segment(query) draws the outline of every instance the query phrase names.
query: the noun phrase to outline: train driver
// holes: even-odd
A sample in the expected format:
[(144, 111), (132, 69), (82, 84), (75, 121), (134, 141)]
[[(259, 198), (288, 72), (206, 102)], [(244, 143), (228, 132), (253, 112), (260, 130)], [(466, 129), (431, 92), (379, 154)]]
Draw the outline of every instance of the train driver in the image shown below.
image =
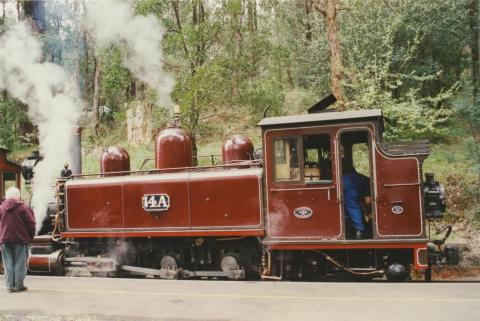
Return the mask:
[(370, 182), (368, 177), (357, 173), (351, 162), (343, 159), (342, 163), (343, 181), (344, 209), (347, 221), (347, 226), (352, 226), (355, 231), (354, 237), (357, 239), (361, 239), (364, 237), (365, 225), (363, 221), (362, 208), (362, 204), (368, 207), (371, 203), (370, 192)]

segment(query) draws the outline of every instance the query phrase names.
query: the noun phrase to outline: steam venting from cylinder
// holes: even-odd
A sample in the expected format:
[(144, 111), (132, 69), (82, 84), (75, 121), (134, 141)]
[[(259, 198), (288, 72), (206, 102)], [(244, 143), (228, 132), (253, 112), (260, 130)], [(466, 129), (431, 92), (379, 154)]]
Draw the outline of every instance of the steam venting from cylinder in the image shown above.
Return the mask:
[(0, 40), (0, 89), (6, 89), (10, 95), (28, 105), (28, 114), (32, 122), (37, 126), (40, 146), (40, 152), (44, 159), (36, 166), (31, 204), (35, 212), (38, 232), (47, 214), (47, 205), (53, 198), (53, 191), (51, 187), (64, 163), (71, 160), (72, 135), (68, 134), (73, 132), (81, 113), (82, 105), (77, 87), (73, 79), (60, 66), (43, 61), (41, 44), (31, 32), (30, 28), (25, 23), (17, 23), (4, 32)]

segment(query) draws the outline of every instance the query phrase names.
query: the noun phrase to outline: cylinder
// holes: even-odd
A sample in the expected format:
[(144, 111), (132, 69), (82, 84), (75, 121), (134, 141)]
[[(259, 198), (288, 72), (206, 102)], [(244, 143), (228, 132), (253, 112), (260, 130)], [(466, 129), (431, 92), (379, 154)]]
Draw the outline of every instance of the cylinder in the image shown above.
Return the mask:
[(249, 138), (245, 136), (238, 134), (226, 139), (222, 147), (222, 155), (224, 164), (229, 164), (241, 161), (249, 160), (253, 159), (253, 153), (254, 149), (253, 144)]
[(159, 169), (193, 167), (192, 150), (192, 146), (190, 138), (182, 128), (174, 127), (170, 127), (163, 130), (157, 135), (155, 147), (156, 161), (156, 168)]
[(27, 262), (27, 266), (29, 271), (35, 273), (39, 273), (59, 275), (63, 275), (63, 264), (64, 254), (63, 250), (57, 250), (51, 253), (45, 254), (40, 254), (30, 253)]
[[(121, 147), (115, 146), (111, 146), (103, 150), (101, 157), (101, 173), (106, 173), (123, 172), (130, 171), (130, 159), (129, 155), (126, 150)], [(107, 176), (113, 176), (126, 175), (121, 173), (115, 174), (110, 174)]]

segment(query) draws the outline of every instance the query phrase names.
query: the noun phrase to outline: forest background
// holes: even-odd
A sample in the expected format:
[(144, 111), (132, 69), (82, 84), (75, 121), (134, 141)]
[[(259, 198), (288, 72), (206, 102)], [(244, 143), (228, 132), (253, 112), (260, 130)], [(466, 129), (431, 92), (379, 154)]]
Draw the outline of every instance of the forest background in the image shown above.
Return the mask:
[[(435, 172), (438, 179), (447, 186), (447, 220), (455, 223), (456, 235), (470, 243), (477, 243), (480, 220), (480, 131), (479, 0), (223, 0), (187, 0), (183, 1), (137, 0), (134, 7), (138, 15), (154, 14), (166, 28), (163, 42), (164, 68), (176, 79), (171, 99), (180, 106), (182, 125), (188, 129), (194, 144), (194, 153), (200, 155), (220, 154), (222, 141), (235, 132), (250, 136), (257, 147), (261, 147), (260, 133), (256, 125), (267, 107), (269, 116), (305, 113), (307, 108), (331, 92), (339, 99), (335, 107), (341, 110), (381, 108), (387, 119), (385, 140), (428, 138), (431, 142), (433, 151), (423, 170)], [(122, 45), (99, 48), (81, 21), (86, 8), (83, 0), (41, 0), (41, 16), (35, 16), (32, 1), (0, 0), (0, 37), (12, 21), (33, 19), (42, 42), (45, 60), (66, 67), (77, 82), (84, 102), (83, 133), (84, 171), (95, 172), (99, 170), (99, 159), (102, 149), (110, 145), (121, 145), (129, 151), (134, 169), (138, 169), (145, 158), (153, 158), (153, 136), (171, 121), (171, 114), (156, 102), (154, 91), (135, 77), (122, 64), (123, 55), (128, 54)], [(3, 90), (0, 94), (0, 144), (12, 150), (11, 158), (19, 162), (38, 146), (37, 130), (27, 117), (27, 107)], [(210, 158), (198, 158), (200, 164)]]

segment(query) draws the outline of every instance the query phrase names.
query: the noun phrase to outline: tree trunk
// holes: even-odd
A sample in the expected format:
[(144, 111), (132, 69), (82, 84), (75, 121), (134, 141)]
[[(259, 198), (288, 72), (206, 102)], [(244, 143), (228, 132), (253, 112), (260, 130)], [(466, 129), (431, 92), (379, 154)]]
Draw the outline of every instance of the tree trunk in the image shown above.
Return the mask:
[[(84, 91), (82, 87), (83, 81), (81, 73), (81, 67), (82, 69), (81, 60), (82, 55), (81, 48), (82, 48), (81, 43), (81, 37), (83, 30), (82, 26), (79, 18), (74, 19), (74, 23), (75, 45), (75, 68), (74, 75), (75, 79), (74, 81), (78, 84), (80, 93)], [(73, 3), (74, 6), (73, 11), (74, 15), (77, 16), (79, 15), (79, 7), (78, 0), (75, 0)], [(83, 103), (85, 109), (85, 100)]]
[(46, 28), (45, 21), (45, 8), (43, 0), (32, 0), (23, 2), (23, 7), (25, 15), (25, 18), (29, 21), (31, 25), (33, 30), (40, 33), (44, 32)]
[(470, 6), (470, 18), (471, 40), (471, 48), (472, 70), (473, 99), (474, 105), (478, 100), (480, 89), (480, 65), (479, 61), (480, 59), (479, 50), (480, 34), (479, 5), (480, 7), (479, 0), (472, 0)]
[[(89, 47), (86, 30), (83, 33), (84, 54), (83, 78), (84, 80), (83, 97), (86, 103), (89, 99), (90, 90), (89, 75)], [(87, 105), (86, 108), (88, 107)]]
[(153, 137), (153, 129), (151, 125), (151, 118), (153, 111), (154, 106), (146, 101), (140, 100), (135, 100), (127, 104), (127, 111), (126, 115), (127, 125), (127, 138), (129, 143), (134, 145), (139, 144), (151, 144)]
[(305, 16), (305, 21), (306, 19), (305, 26), (305, 38), (307, 42), (307, 45), (311, 43), (312, 39), (312, 25), (311, 21), (312, 5), (312, 0), (304, 0)]
[(248, 29), (250, 33), (252, 33), (256, 31), (255, 20), (257, 19), (255, 18), (256, 12), (256, 0), (248, 0), (247, 8), (248, 22)]
[[(5, 23), (5, 4), (6, 0), (2, 0), (0, 1), (2, 5), (2, 14), (0, 20), (0, 26), (3, 26)], [(0, 32), (1, 34), (1, 30)]]
[[(242, 48), (242, 35), (243, 13), (243, 9), (235, 14), (234, 13), (233, 20), (235, 21), (234, 32), (234, 61), (238, 61), (241, 54)], [(233, 67), (232, 88), (232, 95), (236, 97), (238, 95), (238, 91), (240, 76), (239, 64), (235, 63)]]
[(137, 87), (135, 78), (132, 75), (129, 89), (129, 99), (135, 99), (137, 95)]
[(189, 134), (192, 146), (192, 151), (193, 165), (196, 166), (198, 165), (198, 151), (196, 135), (195, 133), (191, 133)]
[(343, 85), (342, 85), (344, 69), (342, 55), (342, 50), (340, 40), (339, 28), (336, 20), (337, 14), (337, 0), (326, 0), (325, 2), (317, 0), (315, 4), (315, 8), (324, 15), (327, 26), (328, 42), (330, 50), (331, 74), (331, 85), (333, 93), (337, 100), (338, 107), (342, 112), (344, 109), (344, 100)]
[[(473, 108), (480, 108), (480, 55), (479, 51), (480, 41), (480, 21), (479, 16), (480, 10), (479, 8), (480, 4), (479, 0), (471, 0), (470, 7), (470, 18), (471, 40), (472, 77), (472, 100)], [(474, 123), (471, 119), (467, 119), (475, 145), (475, 152), (478, 162), (480, 162), (480, 137), (478, 132), (475, 128)], [(477, 195), (477, 201), (480, 201), (480, 192)], [(478, 175), (478, 182), (480, 185), (480, 172)]]
[(100, 135), (99, 134), (99, 127), (101, 119), (100, 111), (99, 106), (99, 102), (100, 98), (99, 94), (100, 90), (100, 79), (101, 67), (99, 59), (100, 58), (94, 57), (94, 84), (93, 103), (94, 127), (96, 136)]
[[(257, 0), (248, 0), (248, 5), (247, 9), (248, 13), (248, 27), (251, 40), (256, 48), (258, 41), (257, 32), (257, 25), (256, 23), (257, 19), (256, 14)], [(254, 77), (258, 76), (259, 72), (258, 61), (258, 54), (254, 49), (250, 54), (250, 62), (251, 68), (250, 77)]]
[(17, 16), (17, 20), (19, 21), (21, 20), (21, 16), (20, 12), (21, 12), (20, 8), (21, 8), (20, 4), (20, 0), (17, 0), (16, 5)]

